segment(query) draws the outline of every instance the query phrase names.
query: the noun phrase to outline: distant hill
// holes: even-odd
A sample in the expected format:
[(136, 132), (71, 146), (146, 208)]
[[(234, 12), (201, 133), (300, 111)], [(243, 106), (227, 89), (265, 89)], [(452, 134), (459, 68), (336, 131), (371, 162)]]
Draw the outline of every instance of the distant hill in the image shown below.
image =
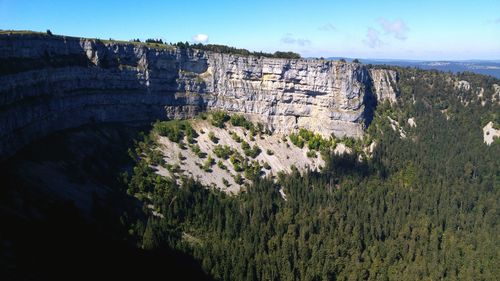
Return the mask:
[[(455, 61), (429, 61), (407, 60), (376, 59), (360, 59), (360, 61), (366, 64), (389, 65), (408, 67), (414, 67), (422, 69), (433, 69), (446, 72), (450, 71), (454, 73), (469, 71), (479, 74), (490, 75), (500, 79), (500, 60), (477, 60)], [(331, 57), (326, 59), (336, 60), (341, 58), (340, 57)], [(348, 61), (352, 61), (352, 58), (344, 58)]]

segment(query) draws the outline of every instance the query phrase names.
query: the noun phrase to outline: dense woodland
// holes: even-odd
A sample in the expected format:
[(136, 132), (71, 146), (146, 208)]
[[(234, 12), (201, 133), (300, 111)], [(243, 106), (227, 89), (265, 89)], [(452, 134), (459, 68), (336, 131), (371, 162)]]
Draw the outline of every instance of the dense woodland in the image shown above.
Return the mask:
[[(151, 142), (141, 142), (136, 145), (136, 164), (131, 174), (123, 176), (129, 193), (154, 206), (163, 217), (150, 215), (147, 221), (136, 219), (128, 213), (121, 219), (141, 247), (148, 249), (174, 248), (190, 255), (200, 262), (204, 270), (217, 280), (497, 280), (500, 275), (499, 203), (500, 197), (500, 145), (498, 140), (490, 146), (484, 145), (482, 128), (489, 120), (499, 124), (500, 106), (491, 104), (492, 84), (500, 82), (494, 78), (467, 73), (456, 76), (447, 73), (398, 68), (400, 95), (397, 104), (378, 104), (373, 121), (367, 131), (367, 139), (376, 141), (378, 145), (372, 157), (358, 161), (358, 155), (327, 156), (327, 164), (321, 172), (312, 171), (281, 174), (278, 181), (258, 179), (239, 196), (231, 196), (203, 187), (192, 179), (184, 181), (180, 186), (171, 180), (157, 176), (144, 155), (154, 148)], [(387, 117), (397, 120), (406, 133), (405, 139), (391, 128)], [(452, 79), (469, 80), (472, 91), (456, 89)], [(483, 97), (478, 100), (476, 87), (485, 88)], [(418, 126), (410, 127), (405, 120), (414, 117)], [(279, 195), (280, 187), (286, 194), (286, 201)], [(483, 107), (480, 100), (488, 100)]]
[(200, 44), (202, 43), (194, 44), (189, 44), (189, 42), (180, 42), (172, 44), (180, 48), (190, 48), (227, 54), (233, 54), (247, 56), (267, 57), (272, 58), (298, 59), (301, 58), (300, 54), (288, 51), (289, 52), (277, 51), (274, 53), (268, 53), (260, 51), (261, 52), (250, 51), (246, 49), (238, 48), (233, 47), (224, 45), (216, 44)]
[[(169, 45), (175, 46), (182, 49), (190, 48), (195, 49), (214, 52), (218, 53), (239, 55), (242, 56), (252, 56), (273, 58), (296, 59), (300, 59), (301, 55), (297, 53), (289, 51), (277, 51), (273, 53), (268, 53), (260, 51), (250, 51), (246, 49), (241, 48), (237, 48), (225, 45), (217, 44), (190, 43), (186, 41), (186, 42), (169, 43)], [(164, 45), (168, 44), (161, 39), (152, 39), (150, 38), (145, 40), (145, 44), (151, 44), (154, 46), (158, 46)], [(131, 39), (130, 42), (139, 43), (141, 42), (140, 39)]]

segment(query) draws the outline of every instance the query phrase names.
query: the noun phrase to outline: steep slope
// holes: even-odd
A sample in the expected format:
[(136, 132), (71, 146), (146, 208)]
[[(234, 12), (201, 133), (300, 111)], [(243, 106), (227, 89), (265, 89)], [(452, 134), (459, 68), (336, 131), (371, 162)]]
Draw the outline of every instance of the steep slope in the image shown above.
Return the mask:
[[(266, 178), (255, 181), (237, 196), (228, 196), (214, 189), (203, 188), (206, 180), (187, 179), (179, 183), (158, 176), (156, 170), (148, 167), (144, 156), (140, 157), (130, 178), (128, 192), (152, 208), (149, 223), (151, 229), (156, 229), (157, 239), (152, 241), (189, 252), (200, 261), (205, 271), (219, 280), (497, 280), (499, 275), (500, 245), (498, 238), (500, 207), (500, 142), (492, 134), (498, 130), (500, 111), (497, 102), (492, 99), (498, 80), (490, 77), (470, 74), (457, 75), (412, 69), (399, 69), (401, 94), (396, 103), (387, 102), (378, 106), (374, 118), (363, 139), (365, 145), (371, 140), (378, 145), (366, 147), (373, 152), (371, 157), (361, 158), (357, 157), (363, 149), (354, 149), (353, 153), (338, 156), (331, 152), (320, 172), (295, 170), (272, 179)], [(454, 81), (467, 81), (469, 89), (457, 89)], [(167, 240), (163, 235), (177, 233)], [(485, 89), (481, 97), (476, 89)], [(488, 143), (484, 143), (484, 136), (490, 136)], [(151, 241), (150, 234), (144, 240)], [(144, 151), (143, 143), (138, 146)]]

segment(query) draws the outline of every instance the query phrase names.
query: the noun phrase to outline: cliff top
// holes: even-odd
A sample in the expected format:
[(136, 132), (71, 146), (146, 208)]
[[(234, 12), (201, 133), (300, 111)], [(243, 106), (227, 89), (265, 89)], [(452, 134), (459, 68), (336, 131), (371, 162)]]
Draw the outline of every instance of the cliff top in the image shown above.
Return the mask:
[[(149, 49), (164, 50), (173, 50), (187, 48), (174, 44), (147, 42), (138, 42), (131, 40), (130, 41), (111, 39), (89, 38), (73, 36), (50, 34), (47, 32), (42, 32), (27, 30), (0, 30), (0, 40), (7, 37), (21, 37), (25, 39), (32, 37), (33, 38), (59, 39), (64, 40), (72, 39), (75, 40), (92, 40), (103, 43), (105, 45), (133, 45), (137, 47), (144, 47)], [(215, 54), (219, 53), (223, 54), (227, 54), (240, 57), (250, 57), (274, 59), (300, 61), (332, 62), (332, 60), (328, 60), (316, 58), (302, 58), (280, 57), (279, 54), (288, 54), (292, 52), (282, 52), (278, 51), (274, 54), (268, 54), (260, 52), (254, 52), (242, 53), (227, 51), (232, 49), (237, 50), (245, 50), (243, 49), (239, 49), (227, 46), (210, 44), (205, 48), (200, 48), (201, 44), (196, 44), (187, 46), (188, 49), (200, 50), (207, 53), (211, 53)], [(219, 51), (213, 50), (213, 46), (224, 47), (225, 51)], [(343, 64), (358, 64), (352, 62), (334, 61)]]

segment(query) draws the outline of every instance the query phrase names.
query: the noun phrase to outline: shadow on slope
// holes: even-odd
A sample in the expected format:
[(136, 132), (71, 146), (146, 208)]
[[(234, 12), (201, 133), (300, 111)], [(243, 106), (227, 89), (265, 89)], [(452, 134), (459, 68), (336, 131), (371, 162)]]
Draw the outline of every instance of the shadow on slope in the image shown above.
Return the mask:
[(109, 278), (113, 280), (145, 279), (160, 276), (164, 279), (203, 280), (210, 279), (192, 257), (171, 249), (163, 249), (159, 251), (148, 251), (137, 248), (134, 242), (129, 237), (119, 218), (125, 211), (129, 216), (145, 220), (141, 203), (126, 194), (118, 180), (119, 172), (131, 168), (127, 150), (132, 145), (133, 141), (146, 126), (132, 126), (121, 124), (100, 124), (86, 126), (57, 133), (35, 142), (10, 159), (0, 165), (0, 220), (2, 224), (0, 231), (0, 280), (87, 280)]

